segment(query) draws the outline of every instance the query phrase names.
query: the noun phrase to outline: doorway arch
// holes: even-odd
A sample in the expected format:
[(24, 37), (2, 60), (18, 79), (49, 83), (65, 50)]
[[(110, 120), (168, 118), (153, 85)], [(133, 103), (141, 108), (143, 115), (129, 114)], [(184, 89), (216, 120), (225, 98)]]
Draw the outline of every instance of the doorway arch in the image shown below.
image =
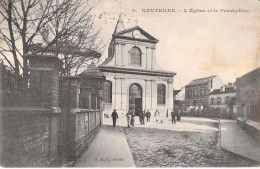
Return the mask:
[(130, 85), (129, 90), (129, 111), (135, 111), (136, 115), (139, 116), (139, 115), (142, 111), (142, 89), (141, 85), (137, 83), (134, 83)]

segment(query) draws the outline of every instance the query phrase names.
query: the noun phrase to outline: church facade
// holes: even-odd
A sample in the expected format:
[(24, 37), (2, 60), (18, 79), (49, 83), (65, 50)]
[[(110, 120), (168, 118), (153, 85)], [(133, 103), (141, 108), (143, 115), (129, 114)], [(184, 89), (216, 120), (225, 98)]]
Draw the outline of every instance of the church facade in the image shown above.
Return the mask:
[(130, 110), (134, 110), (137, 114), (143, 110), (149, 110), (153, 114), (157, 110), (160, 112), (161, 116), (166, 115), (168, 110), (169, 115), (173, 108), (173, 78), (177, 73), (162, 70), (158, 65), (156, 61), (156, 45), (158, 40), (146, 32), (138, 26), (126, 29), (120, 15), (109, 46), (108, 57), (99, 67), (99, 70), (106, 76), (106, 80), (103, 85), (104, 89), (103, 105), (104, 109), (104, 113), (111, 114), (113, 109), (116, 109), (119, 115), (125, 115)]

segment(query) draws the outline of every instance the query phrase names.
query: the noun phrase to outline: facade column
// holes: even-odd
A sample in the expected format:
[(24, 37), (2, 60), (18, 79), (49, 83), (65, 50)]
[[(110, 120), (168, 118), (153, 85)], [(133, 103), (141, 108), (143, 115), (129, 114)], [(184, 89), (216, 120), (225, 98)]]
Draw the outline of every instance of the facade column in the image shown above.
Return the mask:
[(144, 95), (145, 101), (144, 100), (145, 104), (144, 106), (146, 110), (147, 102), (146, 104), (147, 91), (147, 80), (145, 78), (145, 97)]
[(126, 84), (125, 79), (124, 77), (121, 78), (122, 84), (121, 82), (122, 86), (121, 95), (122, 105), (122, 109), (127, 109), (127, 96), (128, 96), (127, 92), (127, 88), (124, 86), (126, 86), (125, 82)]
[(145, 68), (148, 69), (148, 48), (150, 47), (146, 47), (145, 53), (146, 57), (145, 62)]
[(151, 80), (152, 95), (151, 99), (152, 97), (152, 103), (151, 104), (153, 105), (151, 105), (153, 109), (157, 109), (157, 86), (155, 82), (155, 80)]
[(151, 49), (152, 60), (151, 58), (151, 69), (154, 70), (155, 68), (155, 49), (153, 46)]
[(173, 104), (174, 101), (173, 96), (174, 98), (173, 91), (173, 80), (169, 80), (167, 81), (168, 87), (168, 101), (169, 99), (168, 104), (168, 109), (172, 110), (174, 106), (174, 102)]
[(151, 56), (150, 47), (146, 47), (146, 68), (149, 69), (151, 68)]
[(120, 107), (122, 110), (122, 106), (123, 102), (122, 104), (123, 96), (122, 98), (123, 91), (122, 86), (123, 88), (122, 84), (122, 80), (124, 79), (120, 78), (120, 83), (121, 81), (120, 88), (121, 89), (120, 94), (121, 98), (119, 99), (121, 100), (120, 103)]
[(118, 60), (120, 59), (119, 56), (120, 58), (119, 50), (120, 52), (119, 47), (119, 43), (115, 43), (115, 65), (117, 68), (118, 64)]
[(153, 107), (153, 81), (151, 79), (151, 110)]
[(171, 96), (170, 91), (172, 91), (173, 94), (173, 90), (171, 90), (170, 89), (170, 83), (172, 82), (168, 81), (167, 82), (167, 107), (166, 107), (168, 111), (170, 108), (170, 103), (171, 99), (170, 98)]
[(117, 99), (117, 91), (116, 93), (117, 85), (116, 81), (117, 83), (117, 79), (118, 78), (114, 77), (115, 82), (114, 87), (115, 85), (114, 90), (114, 109), (116, 109), (117, 105), (116, 107), (117, 103), (116, 105)]
[(125, 61), (124, 56), (125, 50), (124, 52), (125, 48), (125, 44), (121, 44), (121, 67), (125, 67)]

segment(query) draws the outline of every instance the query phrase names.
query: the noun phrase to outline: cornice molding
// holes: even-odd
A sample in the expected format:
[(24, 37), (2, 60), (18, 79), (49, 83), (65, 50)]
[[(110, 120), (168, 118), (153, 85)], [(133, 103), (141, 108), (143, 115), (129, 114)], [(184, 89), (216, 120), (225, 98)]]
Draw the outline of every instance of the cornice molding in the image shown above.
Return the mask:
[(117, 68), (119, 67), (104, 66), (100, 65), (99, 68), (102, 72), (120, 73), (127, 74), (132, 74), (143, 75), (156, 76), (173, 77), (177, 74), (173, 72), (164, 71), (148, 70), (139, 69), (127, 68), (121, 68), (123, 67)]

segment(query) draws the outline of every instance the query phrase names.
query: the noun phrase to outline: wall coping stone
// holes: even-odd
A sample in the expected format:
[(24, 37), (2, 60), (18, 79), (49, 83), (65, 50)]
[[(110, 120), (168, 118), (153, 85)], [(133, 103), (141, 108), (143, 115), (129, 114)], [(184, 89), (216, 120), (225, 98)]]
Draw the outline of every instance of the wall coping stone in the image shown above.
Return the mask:
[(51, 114), (56, 114), (61, 113), (61, 111), (59, 107), (45, 108), (28, 107), (3, 107), (1, 110), (4, 114), (13, 113), (30, 114), (46, 113)]
[(77, 113), (81, 113), (92, 112), (101, 112), (101, 110), (97, 110), (89, 109), (81, 109), (81, 111)]
[(260, 131), (260, 124), (258, 122), (250, 120), (246, 120), (246, 122), (245, 123), (250, 126), (255, 128), (256, 129)]
[(70, 113), (77, 113), (81, 112), (81, 109), (79, 108), (70, 108)]
[(237, 120), (237, 121), (244, 122), (248, 119), (242, 117), (238, 117)]

